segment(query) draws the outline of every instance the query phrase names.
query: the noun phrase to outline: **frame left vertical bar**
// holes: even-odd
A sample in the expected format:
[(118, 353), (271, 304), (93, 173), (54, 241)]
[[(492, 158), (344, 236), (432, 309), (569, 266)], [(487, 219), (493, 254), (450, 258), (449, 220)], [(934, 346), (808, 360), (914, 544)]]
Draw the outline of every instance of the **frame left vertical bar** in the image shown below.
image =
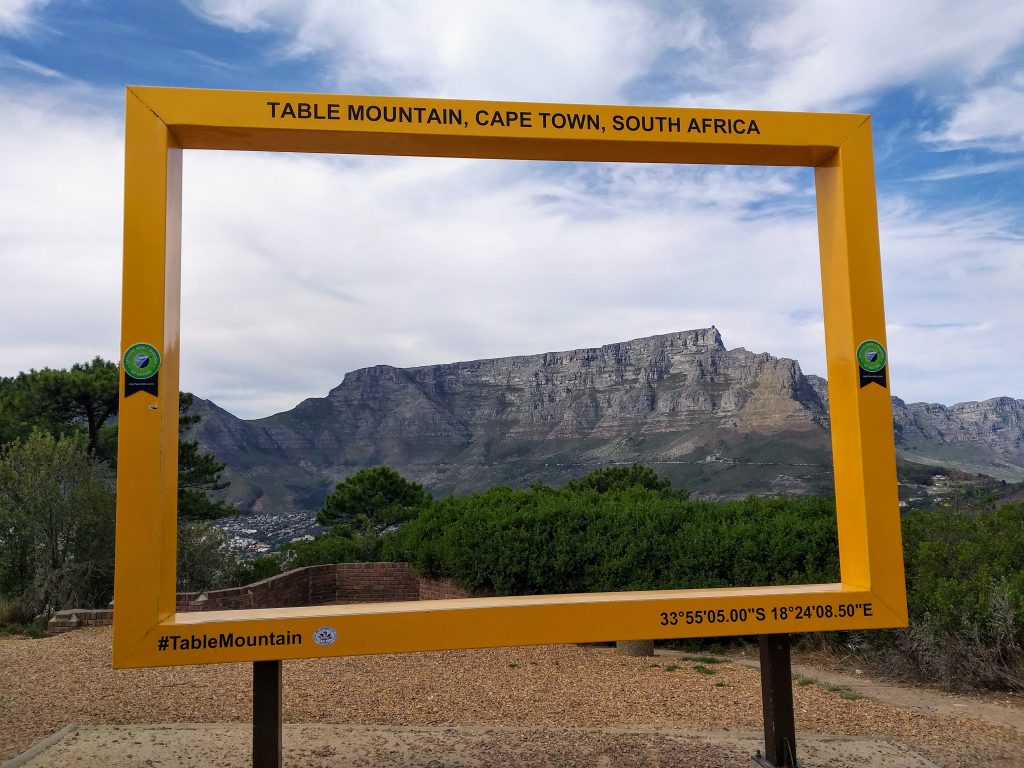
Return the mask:
[(181, 196), (182, 151), (166, 125), (130, 88), (126, 94), (126, 133), (121, 355), (133, 344), (150, 343), (160, 352), (160, 366), (156, 377), (157, 392), (137, 391), (127, 396), (123, 359), (120, 380), (118, 436), (117, 510), (113, 666), (123, 666), (154, 625), (175, 613), (176, 504), (177, 486)]

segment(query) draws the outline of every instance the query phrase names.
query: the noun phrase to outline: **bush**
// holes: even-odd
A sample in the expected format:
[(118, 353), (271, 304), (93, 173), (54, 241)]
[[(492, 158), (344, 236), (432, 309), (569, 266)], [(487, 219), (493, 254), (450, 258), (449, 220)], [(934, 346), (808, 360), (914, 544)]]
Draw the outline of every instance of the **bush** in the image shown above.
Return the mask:
[(226, 534), (219, 528), (208, 522), (189, 522), (181, 521), (178, 526), (177, 539), (177, 591), (182, 592), (197, 592), (234, 586), (240, 566), (237, 557), (232, 550)]
[(383, 538), (372, 531), (357, 535), (349, 525), (339, 524), (326, 533), (307, 541), (296, 541), (283, 544), (279, 549), (279, 567), (284, 570), (315, 565), (345, 562), (373, 562), (382, 560)]
[(947, 511), (915, 511), (904, 517), (903, 528), (910, 625), (907, 629), (868, 635), (869, 651), (897, 674), (923, 678), (951, 688), (991, 688), (1024, 690), (1024, 537), (1024, 504), (1006, 505), (994, 511), (971, 515)]
[(640, 486), (602, 492), (577, 485), (558, 490), (539, 485), (522, 492), (501, 486), (471, 497), (444, 499), (385, 539), (384, 558), (408, 560), (425, 576), (450, 576), (470, 592), (506, 595), (829, 582), (839, 580), (834, 505), (825, 499), (754, 498), (730, 503), (701, 502)]
[[(538, 485), (523, 491), (500, 486), (475, 496), (443, 499), (382, 540), (378, 559), (407, 560), (423, 575), (452, 577), (471, 593), (504, 595), (838, 582), (839, 576), (834, 501), (820, 498), (756, 498), (720, 503), (693, 501), (638, 472), (636, 485), (616, 485), (623, 473), (576, 482), (560, 490)], [(854, 645), (860, 652), (885, 663), (889, 671), (955, 688), (1024, 689), (1024, 503), (972, 515), (943, 510), (911, 512), (902, 519), (910, 620), (910, 629), (851, 633), (825, 633), (807, 637), (808, 642)], [(334, 545), (350, 557), (351, 544)]]
[(232, 586), (242, 586), (250, 584), (278, 575), (282, 572), (280, 556), (275, 554), (256, 557), (250, 560), (240, 561), (232, 579)]
[(657, 474), (655, 470), (639, 464), (635, 464), (628, 467), (609, 467), (596, 470), (577, 480), (570, 481), (565, 488), (571, 491), (593, 490), (602, 493), (639, 487), (684, 499), (689, 497), (689, 492), (685, 490), (674, 491), (670, 480)]
[(4, 597), (0, 597), (0, 627), (27, 624), (32, 621), (34, 613), (31, 606), (22, 601), (9, 599)]
[(109, 471), (89, 453), (85, 435), (58, 437), (36, 430), (27, 439), (7, 445), (0, 461), (0, 596), (7, 602), (7, 612), (24, 620), (68, 607), (93, 607), (107, 604), (113, 586), (114, 487)]

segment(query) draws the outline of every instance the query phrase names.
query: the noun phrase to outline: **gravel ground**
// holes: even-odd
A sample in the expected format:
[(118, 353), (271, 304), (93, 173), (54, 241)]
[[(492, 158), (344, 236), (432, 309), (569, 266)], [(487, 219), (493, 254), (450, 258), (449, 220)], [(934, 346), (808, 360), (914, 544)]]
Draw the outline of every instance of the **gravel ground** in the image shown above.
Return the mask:
[[(714, 664), (664, 658), (628, 658), (603, 647), (551, 646), (284, 662), (284, 716), (286, 723), (355, 724), (370, 726), (485, 726), (518, 729), (617, 728), (674, 731), (758, 732), (762, 726), (759, 676), (756, 670), (729, 663)], [(238, 664), (132, 670), (110, 669), (110, 628), (94, 628), (40, 640), (0, 636), (0, 760), (12, 757), (38, 740), (68, 724), (97, 725), (247, 722), (251, 716), (251, 665)], [(1024, 766), (1024, 740), (1018, 730), (969, 718), (927, 714), (865, 699), (848, 699), (819, 685), (797, 685), (794, 690), (799, 745), (800, 733), (875, 737), (902, 744), (942, 766)], [(608, 735), (625, 753), (629, 752), (628, 737)], [(516, 737), (524, 745), (535, 739)]]

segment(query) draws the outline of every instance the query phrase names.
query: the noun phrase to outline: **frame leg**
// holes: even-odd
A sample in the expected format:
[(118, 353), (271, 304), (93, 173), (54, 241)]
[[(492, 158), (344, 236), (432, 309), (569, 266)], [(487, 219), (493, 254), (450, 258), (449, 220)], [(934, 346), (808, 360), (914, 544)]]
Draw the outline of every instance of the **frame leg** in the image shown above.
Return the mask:
[(282, 768), (282, 661), (253, 661), (253, 768)]
[(797, 768), (792, 680), (790, 653), (790, 638), (788, 634), (774, 634), (759, 636), (765, 743), (765, 757), (768, 765), (777, 767)]

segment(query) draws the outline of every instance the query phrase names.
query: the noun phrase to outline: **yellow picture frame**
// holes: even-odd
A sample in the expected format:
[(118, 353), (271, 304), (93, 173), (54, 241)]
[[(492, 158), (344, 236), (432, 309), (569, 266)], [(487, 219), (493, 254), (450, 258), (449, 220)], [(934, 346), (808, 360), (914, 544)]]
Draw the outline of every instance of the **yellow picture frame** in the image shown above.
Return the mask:
[[(126, 93), (124, 248), (113, 657), (114, 667), (140, 667), (556, 643), (847, 630), (907, 626), (907, 613), (885, 334), (870, 117), (861, 115), (467, 101), (358, 96), (129, 87)], [(575, 161), (801, 166), (815, 169), (841, 580), (833, 584), (504, 597), (205, 612), (176, 613), (176, 564), (182, 158), (184, 148)]]

